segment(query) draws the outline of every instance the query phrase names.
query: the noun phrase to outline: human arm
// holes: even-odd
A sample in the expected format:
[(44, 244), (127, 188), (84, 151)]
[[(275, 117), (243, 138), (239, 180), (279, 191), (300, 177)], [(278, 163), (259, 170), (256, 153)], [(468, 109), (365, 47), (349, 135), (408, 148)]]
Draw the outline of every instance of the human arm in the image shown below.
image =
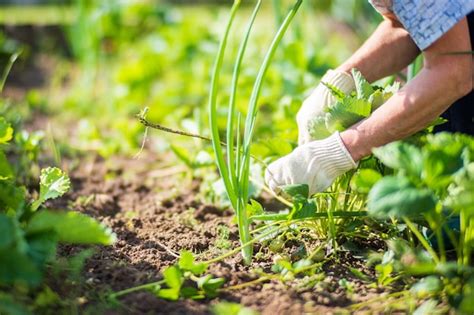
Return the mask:
[(420, 51), (413, 40), (400, 22), (396, 18), (393, 14), (388, 14), (384, 16), (384, 20), (367, 40), (350, 58), (337, 68), (338, 71), (343, 71), (349, 74), (354, 67), (359, 70), (369, 82), (373, 82), (390, 75), (399, 72), (407, 66), (419, 55)]
[[(413, 61), (419, 54), (420, 52), (409, 34), (392, 14), (387, 14), (382, 22), (361, 48), (356, 51), (350, 58), (334, 71), (330, 70), (321, 80), (321, 82), (328, 83), (345, 93), (349, 93), (355, 89), (355, 84), (351, 74), (351, 69), (356, 68), (371, 82), (400, 71)], [(298, 125), (298, 144), (302, 145), (311, 141), (312, 139), (308, 129), (309, 122), (315, 117), (324, 112), (325, 108), (333, 104), (336, 100), (329, 89), (324, 85), (320, 83), (307, 99), (303, 103), (298, 113), (296, 118)]]
[(473, 64), (472, 57), (468, 55), (450, 54), (451, 52), (470, 51), (471, 47), (467, 22), (464, 18), (423, 52), (425, 61), (424, 66), (418, 75), (368, 118), (341, 133), (341, 137), (346, 147), (355, 161), (357, 161), (370, 154), (373, 148), (404, 138), (424, 128), (434, 120), (454, 102), (472, 90)]

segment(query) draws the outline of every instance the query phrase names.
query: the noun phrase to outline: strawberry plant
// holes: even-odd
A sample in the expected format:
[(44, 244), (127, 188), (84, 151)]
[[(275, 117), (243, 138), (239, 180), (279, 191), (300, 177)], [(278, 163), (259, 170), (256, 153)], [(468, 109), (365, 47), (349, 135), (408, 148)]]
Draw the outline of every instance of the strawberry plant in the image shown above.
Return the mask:
[(384, 87), (372, 86), (367, 81), (357, 69), (352, 69), (352, 75), (356, 84), (356, 91), (349, 94), (344, 93), (333, 86), (326, 84), (336, 98), (337, 102), (326, 108), (324, 113), (316, 117), (309, 123), (308, 128), (313, 139), (323, 139), (329, 136), (336, 131), (343, 131), (363, 119), (368, 117), (375, 110), (388, 100), (399, 88), (399, 83), (395, 83), (389, 86)]
[(114, 242), (115, 236), (110, 229), (93, 219), (81, 213), (70, 211), (48, 209), (45, 205), (45, 201), (60, 197), (70, 189), (70, 180), (66, 173), (56, 167), (42, 168), (39, 183), (40, 188), (38, 196), (32, 200), (7, 158), (6, 150), (16, 145), (12, 142), (15, 132), (11, 125), (4, 117), (0, 116), (0, 313), (10, 313), (13, 309), (24, 314), (28, 311), (19, 303), (19, 297), (23, 294), (33, 293), (41, 287), (48, 266), (55, 258), (58, 244), (96, 244), (109, 245)]
[[(394, 221), (404, 223), (408, 232), (412, 234), (414, 239), (409, 242), (399, 239), (391, 243), (391, 251), (399, 271), (412, 275), (425, 276), (417, 287), (428, 287), (432, 295), (447, 297), (451, 305), (466, 313), (474, 312), (473, 293), (474, 270), (471, 262), (473, 247), (474, 224), (473, 203), (474, 189), (474, 138), (459, 134), (440, 133), (435, 135), (428, 135), (422, 141), (422, 146), (417, 146), (402, 141), (392, 143), (374, 151), (375, 156), (388, 167), (394, 170), (394, 174), (381, 178), (371, 189), (368, 200), (368, 210), (370, 215), (379, 219), (390, 219)], [(444, 283), (444, 286), (427, 285), (427, 283)]]

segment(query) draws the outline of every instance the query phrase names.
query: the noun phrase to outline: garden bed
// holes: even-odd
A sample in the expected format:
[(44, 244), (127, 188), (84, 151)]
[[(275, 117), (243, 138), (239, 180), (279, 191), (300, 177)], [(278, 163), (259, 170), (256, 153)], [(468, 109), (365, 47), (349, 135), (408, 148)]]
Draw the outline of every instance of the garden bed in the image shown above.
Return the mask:
[[(120, 300), (121, 306), (115, 306), (106, 300), (107, 293), (132, 287), (159, 280), (161, 269), (176, 262), (179, 251), (186, 249), (198, 255), (199, 259), (209, 259), (226, 251), (221, 242), (229, 242), (230, 248), (238, 246), (238, 231), (232, 222), (233, 216), (232, 211), (219, 209), (202, 203), (196, 198), (198, 183), (194, 182), (184, 189), (182, 178), (176, 175), (166, 176), (167, 170), (149, 171), (153, 165), (160, 166), (150, 156), (137, 160), (115, 159), (107, 162), (99, 158), (86, 163), (70, 173), (73, 185), (72, 192), (60, 200), (55, 201), (55, 207), (66, 206), (94, 217), (111, 227), (119, 239), (113, 246), (96, 247), (94, 255), (87, 260), (82, 275), (81, 293), (84, 310), (90, 311), (100, 309), (115, 312), (139, 314), (148, 313), (173, 314), (205, 314), (210, 312), (210, 306), (224, 300), (239, 303), (265, 314), (292, 314), (308, 312), (331, 313), (388, 293), (371, 285), (375, 280), (375, 271), (367, 267), (357, 251), (342, 253), (338, 262), (331, 261), (324, 264), (319, 275), (304, 277), (285, 283), (275, 280), (263, 281), (254, 285), (246, 284), (259, 278), (255, 273), (256, 268), (270, 273), (272, 262), (266, 248), (262, 248), (262, 255), (248, 267), (243, 266), (239, 254), (212, 265), (209, 270), (213, 275), (226, 278), (226, 283), (218, 298), (200, 301), (184, 300), (173, 302), (158, 299), (148, 292), (133, 293)], [(83, 248), (78, 246), (64, 246), (59, 253), (63, 256), (70, 256), (78, 253)], [(360, 247), (371, 247), (375, 252), (383, 243), (375, 241), (371, 244), (360, 244)], [(284, 250), (289, 255), (298, 248), (298, 243), (288, 244)], [(354, 267), (369, 278), (364, 282), (352, 272)], [(319, 282), (310, 289), (304, 287), (310, 281)], [(243, 288), (230, 290), (224, 288), (243, 284)], [(229, 231), (228, 238), (220, 232), (223, 228)], [(342, 281), (351, 283), (352, 289), (345, 287)], [(377, 303), (370, 306), (376, 309)]]

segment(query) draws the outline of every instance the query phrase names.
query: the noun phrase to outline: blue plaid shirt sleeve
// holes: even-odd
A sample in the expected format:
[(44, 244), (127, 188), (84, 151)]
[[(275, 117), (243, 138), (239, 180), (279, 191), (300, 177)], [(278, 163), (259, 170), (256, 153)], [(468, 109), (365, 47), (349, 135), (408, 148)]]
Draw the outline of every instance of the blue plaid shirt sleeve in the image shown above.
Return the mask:
[(427, 48), (448, 31), (463, 18), (474, 10), (474, 0), (381, 0), (371, 0), (372, 4), (382, 13), (385, 11), (389, 11), (393, 12), (404, 26), (420, 49), (423, 50)]

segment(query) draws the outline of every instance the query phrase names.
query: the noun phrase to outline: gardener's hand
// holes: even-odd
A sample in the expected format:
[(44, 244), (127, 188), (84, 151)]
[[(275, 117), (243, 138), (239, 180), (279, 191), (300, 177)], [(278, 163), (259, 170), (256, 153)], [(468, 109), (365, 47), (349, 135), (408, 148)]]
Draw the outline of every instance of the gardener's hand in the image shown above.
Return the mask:
[(308, 184), (310, 194), (323, 191), (331, 185), (336, 178), (351, 169), (355, 168), (357, 164), (352, 158), (350, 154), (347, 150), (338, 132), (325, 139), (311, 142), (298, 147), (290, 154), (270, 164), (266, 171), (265, 177), (265, 181), (272, 191), (277, 192), (281, 186), (296, 184)]
[(325, 109), (327, 107), (333, 104), (336, 100), (330, 91), (323, 83), (329, 84), (335, 87), (345, 93), (349, 93), (355, 89), (355, 84), (352, 76), (345, 72), (330, 70), (322, 77), (321, 82), (311, 94), (303, 103), (296, 117), (298, 128), (298, 143), (301, 145), (310, 142), (312, 139), (308, 130), (308, 123), (314, 118), (322, 113)]

